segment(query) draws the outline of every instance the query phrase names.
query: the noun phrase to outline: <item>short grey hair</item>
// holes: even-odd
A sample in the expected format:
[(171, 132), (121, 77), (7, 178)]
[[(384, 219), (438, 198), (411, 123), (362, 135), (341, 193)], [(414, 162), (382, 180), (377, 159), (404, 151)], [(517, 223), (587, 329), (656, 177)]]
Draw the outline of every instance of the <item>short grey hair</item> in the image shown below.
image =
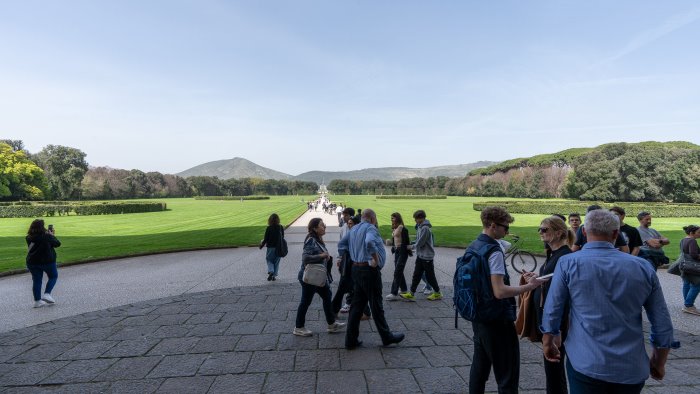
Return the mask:
[(369, 221), (372, 219), (376, 219), (376, 213), (371, 209), (364, 209), (362, 212), (362, 219)]
[(620, 222), (618, 216), (608, 210), (596, 209), (586, 214), (585, 219), (585, 229), (587, 233), (599, 236), (610, 236), (615, 230), (619, 230), (620, 226)]

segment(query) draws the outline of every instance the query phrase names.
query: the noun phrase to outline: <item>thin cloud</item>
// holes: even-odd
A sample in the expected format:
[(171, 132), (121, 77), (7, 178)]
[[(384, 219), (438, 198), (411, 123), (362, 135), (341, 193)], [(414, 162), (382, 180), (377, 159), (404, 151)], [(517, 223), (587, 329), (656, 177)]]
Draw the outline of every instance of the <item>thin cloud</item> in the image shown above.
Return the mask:
[(700, 8), (696, 8), (688, 12), (677, 14), (666, 20), (663, 24), (639, 34), (630, 41), (627, 45), (614, 55), (594, 65), (592, 68), (596, 68), (616, 61), (641, 48), (685, 26), (693, 23), (700, 19)]

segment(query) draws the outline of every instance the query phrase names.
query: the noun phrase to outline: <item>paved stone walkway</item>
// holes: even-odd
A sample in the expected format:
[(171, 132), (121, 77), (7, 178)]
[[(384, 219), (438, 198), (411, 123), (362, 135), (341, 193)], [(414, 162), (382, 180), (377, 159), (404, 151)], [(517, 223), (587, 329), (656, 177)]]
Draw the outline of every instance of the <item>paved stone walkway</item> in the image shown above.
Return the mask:
[[(142, 301), (62, 318), (0, 334), (0, 393), (31, 392), (189, 393), (220, 392), (365, 393), (466, 392), (473, 345), (470, 323), (460, 319), (458, 329), (454, 329), (454, 314), (450, 300), (451, 288), (445, 288), (445, 301), (429, 302), (420, 295), (418, 303), (384, 302), (390, 329), (406, 333), (406, 339), (397, 346), (384, 348), (371, 320), (361, 323), (362, 347), (351, 352), (344, 349), (344, 333), (327, 334), (318, 296), (307, 313), (307, 327), (315, 333), (310, 339), (291, 335), (300, 294), (299, 285), (292, 279), (249, 286), (222, 287), (204, 291), (183, 291), (174, 296)], [(671, 352), (664, 383), (648, 380), (645, 393), (700, 393), (699, 359), (700, 336), (678, 331), (675, 336), (682, 342), (682, 348)], [(521, 343), (521, 370), (520, 387), (522, 392), (544, 392), (544, 378), (541, 348), (523, 339)], [(291, 242), (298, 243), (304, 232), (302, 227), (289, 230)], [(440, 283), (449, 283), (447, 272), (439, 272)], [(496, 389), (492, 378), (486, 387), (490, 392)], [(389, 277), (385, 275), (385, 294), (388, 290)], [(297, 270), (290, 266), (290, 276)]]

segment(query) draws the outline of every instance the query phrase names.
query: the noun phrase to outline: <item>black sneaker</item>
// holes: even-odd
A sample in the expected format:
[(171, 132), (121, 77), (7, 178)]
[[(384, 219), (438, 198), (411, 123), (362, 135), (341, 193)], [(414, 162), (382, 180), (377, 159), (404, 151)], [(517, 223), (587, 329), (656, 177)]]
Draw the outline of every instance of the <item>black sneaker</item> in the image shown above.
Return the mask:
[(269, 281), (273, 280), (273, 275), (272, 273), (268, 273), (267, 281)]

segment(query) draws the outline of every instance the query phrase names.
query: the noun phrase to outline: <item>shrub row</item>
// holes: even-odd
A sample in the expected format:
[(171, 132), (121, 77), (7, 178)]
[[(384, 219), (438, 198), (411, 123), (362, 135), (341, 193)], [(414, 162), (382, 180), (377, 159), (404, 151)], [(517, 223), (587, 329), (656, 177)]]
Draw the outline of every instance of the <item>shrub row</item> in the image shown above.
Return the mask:
[(473, 210), (480, 211), (489, 206), (500, 206), (506, 208), (509, 213), (550, 215), (554, 213), (558, 213), (566, 216), (571, 213), (576, 212), (584, 215), (588, 206), (593, 204), (597, 204), (606, 209), (616, 206), (622, 207), (626, 212), (626, 216), (633, 218), (641, 211), (648, 211), (655, 217), (696, 217), (700, 216), (700, 204), (660, 203), (642, 203), (628, 202), (606, 203), (587, 201), (485, 201), (483, 202), (473, 203)]
[(379, 196), (376, 196), (376, 199), (445, 199), (448, 197), (445, 195), (383, 195)]
[(98, 202), (80, 203), (74, 202), (68, 203), (64, 202), (59, 204), (44, 204), (0, 206), (0, 217), (7, 218), (32, 217), (42, 217), (76, 215), (94, 215), (157, 212), (166, 210), (167, 206), (165, 203), (155, 202)]
[(253, 200), (268, 200), (271, 198), (268, 196), (197, 196), (193, 198), (196, 200)]

